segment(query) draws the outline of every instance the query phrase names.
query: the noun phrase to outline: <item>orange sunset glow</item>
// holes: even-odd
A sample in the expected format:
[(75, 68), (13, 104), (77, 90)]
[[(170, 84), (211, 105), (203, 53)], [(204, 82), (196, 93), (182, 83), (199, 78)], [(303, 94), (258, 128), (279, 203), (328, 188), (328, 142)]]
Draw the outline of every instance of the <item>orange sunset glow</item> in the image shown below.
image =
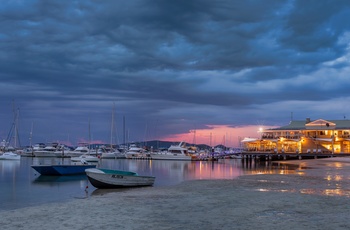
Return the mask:
[(212, 146), (214, 146), (222, 144), (228, 147), (239, 147), (240, 145), (239, 141), (245, 137), (259, 137), (259, 131), (262, 129), (274, 128), (271, 126), (257, 126), (257, 125), (237, 127), (231, 127), (223, 125), (206, 125), (209, 127), (205, 129), (190, 130), (186, 133), (169, 136), (160, 139), (166, 141), (175, 141), (173, 142), (184, 141), (189, 143), (198, 144), (206, 144)]

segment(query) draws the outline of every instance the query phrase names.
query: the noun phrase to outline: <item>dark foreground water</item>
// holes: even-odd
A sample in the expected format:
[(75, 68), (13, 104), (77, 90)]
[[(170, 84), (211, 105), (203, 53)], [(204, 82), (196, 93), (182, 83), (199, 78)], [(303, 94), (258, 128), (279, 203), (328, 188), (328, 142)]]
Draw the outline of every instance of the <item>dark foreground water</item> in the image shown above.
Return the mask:
[[(54, 158), (40, 158), (22, 157), (20, 161), (0, 161), (0, 210), (9, 210), (46, 203), (53, 202), (67, 201), (73, 199), (81, 199), (91, 195), (100, 192), (89, 183), (85, 175), (77, 176), (42, 176), (30, 167), (31, 165), (42, 164), (65, 164), (70, 163), (70, 159)], [(266, 162), (257, 163), (253, 162), (245, 162), (235, 159), (228, 159), (216, 161), (196, 161), (192, 162), (182, 161), (141, 160), (119, 159), (101, 159), (98, 166), (102, 168), (125, 170), (137, 172), (140, 175), (151, 175), (156, 177), (154, 187), (175, 185), (188, 180), (217, 179), (234, 179), (241, 175), (250, 174), (266, 174), (277, 173), (292, 174), (296, 173), (292, 166), (279, 165)]]

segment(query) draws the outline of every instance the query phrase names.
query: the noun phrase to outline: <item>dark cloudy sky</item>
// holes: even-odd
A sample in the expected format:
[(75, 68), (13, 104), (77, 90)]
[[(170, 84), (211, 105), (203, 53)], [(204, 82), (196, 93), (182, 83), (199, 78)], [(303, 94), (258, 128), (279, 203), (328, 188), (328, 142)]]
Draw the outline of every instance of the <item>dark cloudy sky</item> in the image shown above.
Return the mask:
[[(68, 141), (75, 144), (90, 137), (95, 141), (110, 142), (113, 103), (115, 103), (116, 142), (122, 143), (123, 117), (129, 141), (142, 141), (148, 139), (174, 139), (186, 134), (197, 142), (213, 141), (222, 142), (221, 134), (215, 134), (215, 129), (227, 130), (226, 134), (236, 140), (238, 136), (245, 136), (242, 127), (279, 126), (288, 124), (291, 119), (303, 120), (307, 117), (314, 119), (342, 119), (350, 117), (349, 97), (350, 93), (349, 57), (350, 27), (350, 2), (338, 0), (246, 0), (179, 0), (175, 1), (157, 0), (106, 0), (102, 1), (84, 0), (77, 1), (71, 0), (2, 0), (0, 6), (0, 122), (0, 134), (2, 139), (6, 139), (13, 123), (13, 110), (19, 111), (19, 129), (21, 145), (28, 144), (30, 131), (33, 123), (33, 142)], [(199, 136), (195, 136), (189, 130), (196, 130)]]

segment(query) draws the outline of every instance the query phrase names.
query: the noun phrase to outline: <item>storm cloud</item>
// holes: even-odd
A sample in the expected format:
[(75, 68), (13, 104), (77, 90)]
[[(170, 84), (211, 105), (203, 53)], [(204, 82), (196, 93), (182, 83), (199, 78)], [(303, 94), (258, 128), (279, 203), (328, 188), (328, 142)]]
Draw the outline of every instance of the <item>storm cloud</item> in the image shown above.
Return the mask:
[(112, 111), (114, 103), (116, 126), (120, 135), (125, 119), (130, 140), (158, 139), (195, 130), (205, 129), (214, 125), (237, 127), (256, 125), (261, 121), (268, 126), (287, 124), (292, 117), (299, 120), (304, 118), (343, 119), (350, 115), (348, 106), (350, 83), (349, 75), (350, 5), (348, 1), (287, 0), (241, 1), (182, 0), (178, 1), (146, 0), (121, 1), (117, 0), (95, 1), (47, 1), (33, 0), (19, 1), (4, 0), (0, 7), (0, 72), (1, 138), (5, 139), (13, 122), (14, 112), (19, 111), (19, 130), (23, 144), (27, 144), (30, 131), (33, 124), (33, 139), (38, 142), (68, 140), (75, 143), (82, 139), (87, 139), (90, 125), (94, 140), (109, 142)]

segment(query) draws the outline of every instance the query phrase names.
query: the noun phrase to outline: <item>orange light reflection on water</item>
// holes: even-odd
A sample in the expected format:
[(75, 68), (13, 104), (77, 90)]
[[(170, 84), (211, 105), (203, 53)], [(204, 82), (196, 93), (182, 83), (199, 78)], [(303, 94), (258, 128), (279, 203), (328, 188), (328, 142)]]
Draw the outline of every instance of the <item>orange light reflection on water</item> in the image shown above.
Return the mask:
[(273, 167), (262, 168), (254, 170), (251, 171), (250, 174), (262, 175), (267, 174), (265, 175), (274, 174), (278, 174), (282, 175), (295, 174), (297, 173), (295, 169), (291, 168), (290, 168), (287, 166), (282, 165), (282, 166), (277, 167), (273, 168)]
[(325, 179), (328, 181), (342, 181), (343, 180), (343, 176), (339, 175), (327, 175)]
[(213, 162), (207, 161), (200, 161), (196, 162), (193, 162), (193, 164), (191, 164), (191, 178), (194, 179), (232, 179), (237, 177), (241, 175), (240, 171), (236, 166), (228, 164), (217, 164), (213, 165)]
[(334, 164), (336, 168), (342, 168), (343, 166), (343, 164), (339, 162), (335, 162), (335, 164)]
[(335, 196), (343, 196), (350, 197), (350, 192), (342, 189), (318, 189), (300, 189), (300, 193), (305, 194), (314, 195), (318, 195)]

